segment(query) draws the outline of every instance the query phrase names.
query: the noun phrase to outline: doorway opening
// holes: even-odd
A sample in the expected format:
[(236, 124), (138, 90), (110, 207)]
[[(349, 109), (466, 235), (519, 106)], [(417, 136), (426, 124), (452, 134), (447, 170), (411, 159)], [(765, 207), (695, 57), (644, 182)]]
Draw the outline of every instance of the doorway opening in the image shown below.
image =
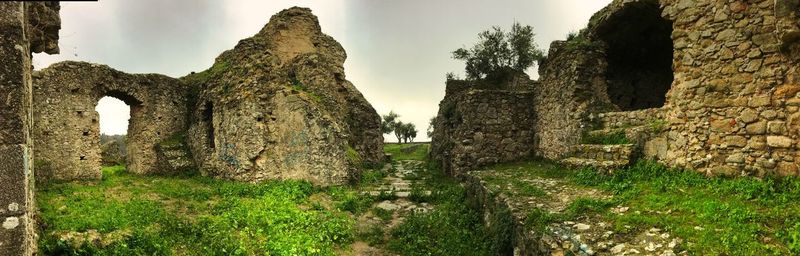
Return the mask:
[(667, 94), (673, 81), (673, 74), (672, 65), (673, 61), (672, 22), (660, 16), (662, 11), (658, 1), (653, 0), (629, 3), (598, 27), (597, 35), (606, 45), (606, 59), (608, 66), (606, 71), (607, 91), (610, 101), (624, 111), (663, 107), (665, 103)]

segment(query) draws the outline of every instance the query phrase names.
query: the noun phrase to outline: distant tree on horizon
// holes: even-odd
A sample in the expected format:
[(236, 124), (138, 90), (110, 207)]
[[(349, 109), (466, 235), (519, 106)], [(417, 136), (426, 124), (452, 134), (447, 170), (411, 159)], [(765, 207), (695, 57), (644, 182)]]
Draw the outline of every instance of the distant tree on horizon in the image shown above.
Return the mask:
[(542, 50), (538, 48), (534, 40), (535, 36), (532, 25), (521, 26), (518, 22), (514, 22), (510, 31), (506, 33), (500, 27), (495, 26), (478, 34), (479, 41), (470, 48), (460, 48), (452, 52), (454, 59), (466, 61), (465, 71), (468, 79), (475, 80), (483, 79), (497, 74), (506, 69), (512, 69), (521, 72), (530, 67), (537, 61), (544, 58), (544, 54)]
[(402, 135), (404, 142), (408, 143), (410, 139), (411, 143), (416, 137), (418, 132), (416, 129), (415, 125), (412, 123), (406, 123), (401, 126), (400, 132)]

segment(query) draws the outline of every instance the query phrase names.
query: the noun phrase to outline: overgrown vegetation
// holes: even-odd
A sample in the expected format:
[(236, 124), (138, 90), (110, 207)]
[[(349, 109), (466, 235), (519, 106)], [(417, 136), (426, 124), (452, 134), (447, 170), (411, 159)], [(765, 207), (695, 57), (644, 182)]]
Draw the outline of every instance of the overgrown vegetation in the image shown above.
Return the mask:
[[(258, 254), (287, 255), (309, 254), (332, 255), (335, 248), (348, 245), (353, 238), (353, 221), (344, 210), (358, 210), (359, 200), (349, 197), (355, 193), (344, 189), (323, 191), (303, 181), (280, 181), (252, 184), (223, 181), (203, 177), (173, 178), (139, 176), (128, 174), (123, 166), (103, 168), (103, 180), (95, 184), (79, 183), (64, 183), (39, 186), (37, 197), (44, 228), (40, 233), (40, 252), (45, 255), (248, 255)], [(84, 232), (91, 229), (106, 235), (114, 232), (127, 234), (105, 246), (89, 243), (73, 247), (57, 238), (60, 232)], [(331, 194), (337, 208), (324, 208), (310, 198), (318, 194)]]
[(428, 167), (429, 173), (423, 174), (428, 176), (425, 188), (434, 192), (430, 195), (417, 194), (416, 199), (436, 205), (433, 210), (422, 213), (415, 213), (406, 218), (404, 222), (390, 232), (391, 238), (387, 245), (389, 249), (402, 255), (494, 255), (491, 251), (491, 242), (487, 238), (485, 230), (478, 212), (468, 206), (465, 189), (454, 180), (445, 176), (439, 169)]
[(686, 247), (689, 251), (699, 255), (753, 255), (762, 254), (777, 255), (798, 254), (798, 226), (800, 222), (800, 206), (796, 203), (800, 198), (800, 181), (796, 178), (767, 178), (763, 179), (743, 178), (732, 179), (726, 178), (708, 178), (696, 172), (671, 169), (655, 162), (641, 161), (626, 170), (618, 172), (611, 176), (604, 176), (588, 170), (579, 172), (575, 179), (577, 183), (602, 188), (615, 193), (617, 203), (627, 205), (642, 214), (612, 215), (618, 227), (626, 225), (663, 227), (690, 242)]
[[(669, 168), (655, 162), (641, 161), (628, 168), (614, 172), (610, 175), (590, 170), (569, 170), (556, 165), (536, 160), (495, 166), (496, 170), (513, 170), (523, 177), (533, 175), (564, 180), (576, 185), (598, 188), (614, 195), (612, 199), (602, 200), (584, 198), (573, 201), (564, 212), (554, 213), (533, 209), (528, 212), (526, 223), (531, 229), (542, 230), (550, 223), (579, 219), (584, 216), (600, 215), (607, 222), (612, 223), (618, 236), (635, 235), (641, 231), (655, 227), (663, 229), (687, 241), (681, 246), (692, 255), (795, 255), (800, 253), (800, 204), (800, 178), (710, 178), (696, 172)], [(625, 214), (614, 213), (610, 209), (617, 207), (630, 207)]]

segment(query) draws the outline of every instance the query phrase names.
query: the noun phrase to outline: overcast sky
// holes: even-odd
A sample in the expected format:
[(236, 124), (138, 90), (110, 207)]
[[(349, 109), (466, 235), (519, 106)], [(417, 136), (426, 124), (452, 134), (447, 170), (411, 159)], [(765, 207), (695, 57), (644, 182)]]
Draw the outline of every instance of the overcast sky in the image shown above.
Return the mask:
[[(439, 101), (444, 97), (444, 82), (447, 71), (463, 75), (463, 63), (450, 58), (453, 49), (474, 44), (479, 32), (497, 24), (507, 30), (514, 21), (534, 26), (537, 44), (546, 51), (551, 41), (564, 39), (568, 33), (583, 28), (592, 14), (608, 4), (612, 0), (512, 0), (498, 1), (476, 0), (319, 0), (315, 1), (259, 0), (101, 0), (97, 2), (62, 2), (60, 41), (61, 55), (35, 54), (33, 60), (36, 70), (62, 60), (76, 60), (105, 64), (127, 73), (159, 73), (174, 77), (181, 77), (193, 71), (202, 71), (211, 66), (216, 56), (225, 50), (233, 48), (240, 39), (250, 37), (261, 29), (273, 14), (293, 6), (310, 7), (319, 18), (323, 32), (333, 37), (343, 45), (349, 56), (345, 64), (346, 75), (381, 115), (393, 110), (400, 114), (402, 121), (415, 123), (419, 131), (418, 141), (427, 141), (425, 134), (429, 119), (437, 113)], [(98, 103), (101, 132), (121, 135), (126, 132), (129, 110), (120, 100), (105, 98)], [(536, 70), (530, 69), (528, 74), (536, 78)]]

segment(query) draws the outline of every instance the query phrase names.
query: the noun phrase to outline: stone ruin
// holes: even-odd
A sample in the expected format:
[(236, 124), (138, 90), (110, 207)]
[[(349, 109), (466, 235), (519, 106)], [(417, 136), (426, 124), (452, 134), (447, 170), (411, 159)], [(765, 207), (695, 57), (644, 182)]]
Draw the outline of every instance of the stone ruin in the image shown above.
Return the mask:
[[(591, 166), (606, 170), (622, 167), (641, 157), (654, 159), (671, 166), (695, 170), (710, 175), (741, 176), (798, 175), (800, 131), (800, 20), (800, 0), (734, 0), (726, 1), (692, 0), (616, 0), (592, 17), (587, 28), (565, 41), (552, 42), (547, 58), (539, 64), (540, 79), (527, 82), (536, 85), (524, 90), (508, 89), (501, 83), (495, 86), (491, 103), (477, 101), (465, 95), (485, 93), (485, 88), (457, 88), (461, 82), (448, 81), (446, 95), (436, 119), (431, 155), (451, 172), (460, 173), (488, 164), (531, 157), (545, 157), (573, 166)], [(619, 145), (602, 145), (586, 143), (581, 138), (606, 135), (623, 132), (630, 143)], [(489, 105), (497, 115), (524, 116), (528, 118), (498, 118), (479, 116)], [(522, 149), (529, 154), (507, 154), (507, 147)], [(513, 138), (513, 142), (485, 138)]]
[(241, 181), (259, 181), (267, 179), (307, 179), (319, 184), (341, 184), (357, 175), (354, 168), (364, 163), (381, 162), (383, 137), (380, 131), (380, 117), (372, 107), (345, 77), (343, 65), (346, 57), (343, 47), (331, 37), (322, 33), (317, 19), (307, 8), (290, 8), (272, 17), (267, 25), (254, 36), (240, 41), (235, 48), (222, 53), (210, 69), (183, 78), (192, 94), (190, 105), (187, 141), (196, 162), (205, 174)]
[(95, 107), (102, 97), (109, 96), (122, 100), (130, 107), (130, 114), (127, 149), (129, 153), (126, 159), (128, 170), (134, 173), (158, 173), (164, 171), (157, 166), (156, 145), (177, 133), (185, 132), (187, 121), (186, 87), (177, 79), (155, 74), (127, 74), (102, 65), (71, 61), (58, 63), (34, 73), (33, 97), (35, 102), (33, 114), (35, 122), (33, 132), (36, 145), (36, 175), (38, 180), (51, 180), (101, 179), (101, 157), (99, 117)]
[(172, 174), (200, 169), (203, 174), (228, 179), (253, 182), (269, 179), (305, 179), (322, 186), (342, 184), (361, 175), (358, 171), (362, 165), (380, 162), (383, 158), (379, 115), (345, 77), (343, 64), (347, 55), (341, 45), (321, 31), (317, 18), (306, 8), (291, 8), (276, 14), (257, 35), (239, 42), (234, 49), (224, 52), (211, 69), (178, 79), (156, 74), (127, 74), (104, 65), (71, 61), (59, 63), (37, 72), (31, 70), (31, 52), (58, 53), (59, 2), (0, 3), (0, 87), (1, 102), (0, 119), (0, 184), (4, 187), (0, 199), (0, 255), (34, 255), (36, 247), (33, 192), (35, 167), (37, 180), (101, 179), (101, 155), (98, 113), (94, 109), (100, 98), (108, 96), (120, 99), (130, 106), (131, 115), (126, 143), (128, 171), (140, 174)]
[(362, 164), (380, 161), (382, 156), (382, 139), (379, 116), (352, 84), (345, 79), (343, 64), (346, 57), (344, 50), (333, 38), (322, 33), (316, 17), (307, 8), (291, 8), (276, 14), (264, 28), (254, 36), (240, 41), (236, 47), (221, 54), (210, 69), (178, 79), (156, 74), (126, 74), (103, 65), (69, 61), (55, 64), (33, 74), (34, 125), (33, 134), (36, 141), (36, 177), (41, 180), (101, 179), (101, 152), (98, 114), (94, 109), (100, 97), (110, 96), (124, 101), (131, 109), (127, 140), (127, 167), (130, 172), (142, 174), (170, 174), (193, 170), (196, 165), (203, 174), (228, 179), (253, 182), (269, 179), (305, 179), (320, 185), (342, 184), (359, 175), (357, 170)]
[(448, 80), (446, 86), (446, 97), (440, 104), (439, 112), (435, 120), (431, 155), (433, 159), (444, 164), (443, 169), (448, 171), (472, 169), (476, 167), (494, 163), (511, 161), (532, 155), (534, 148), (534, 123), (536, 117), (533, 111), (509, 111), (513, 109), (526, 109), (534, 104), (533, 90), (537, 85), (523, 73), (516, 74), (511, 73), (495, 82)]

